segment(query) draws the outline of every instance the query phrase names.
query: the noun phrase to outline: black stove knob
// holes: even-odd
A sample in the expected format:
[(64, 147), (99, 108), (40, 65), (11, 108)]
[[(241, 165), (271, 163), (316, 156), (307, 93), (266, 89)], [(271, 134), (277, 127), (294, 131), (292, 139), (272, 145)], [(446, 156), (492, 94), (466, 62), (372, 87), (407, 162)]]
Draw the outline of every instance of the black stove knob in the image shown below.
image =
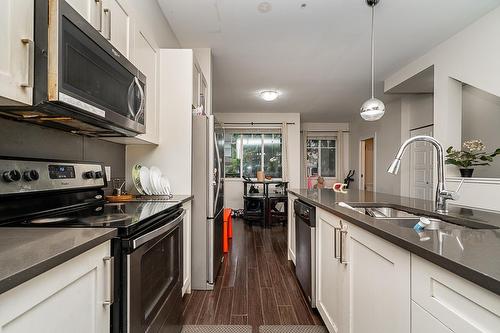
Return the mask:
[(39, 174), (37, 170), (31, 170), (29, 171), (25, 171), (23, 174), (23, 178), (24, 180), (29, 182), (30, 181), (35, 181), (39, 179)]
[(2, 175), (5, 182), (12, 182), (19, 181), (21, 178), (21, 173), (17, 170), (10, 170), (12, 171), (7, 171), (3, 172), (3, 175)]
[(83, 177), (83, 178), (88, 179), (94, 179), (95, 177), (95, 172), (93, 171), (86, 171), (88, 172), (84, 172)]
[(95, 178), (98, 179), (99, 179), (103, 178), (103, 174), (102, 171), (96, 171), (95, 174)]

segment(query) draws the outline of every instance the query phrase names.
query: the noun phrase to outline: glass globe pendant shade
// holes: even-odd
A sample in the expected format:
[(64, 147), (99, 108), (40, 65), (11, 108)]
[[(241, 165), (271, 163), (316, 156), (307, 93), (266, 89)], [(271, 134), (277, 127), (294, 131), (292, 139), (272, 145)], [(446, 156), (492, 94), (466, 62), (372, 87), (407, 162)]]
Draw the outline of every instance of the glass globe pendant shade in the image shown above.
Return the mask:
[(382, 118), (385, 112), (385, 107), (384, 103), (380, 100), (375, 98), (372, 98), (364, 102), (360, 109), (360, 114), (363, 119), (367, 121), (374, 121), (378, 120)]

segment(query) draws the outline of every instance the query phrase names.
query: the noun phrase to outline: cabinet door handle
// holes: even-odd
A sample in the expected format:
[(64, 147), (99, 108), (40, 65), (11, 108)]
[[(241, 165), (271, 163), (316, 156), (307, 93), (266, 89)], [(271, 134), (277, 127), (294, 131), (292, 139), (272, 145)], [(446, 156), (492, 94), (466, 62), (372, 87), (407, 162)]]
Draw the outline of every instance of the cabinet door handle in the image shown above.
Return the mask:
[(343, 241), (344, 235), (347, 235), (347, 231), (343, 230), (340, 230), (340, 253), (339, 262), (345, 264), (347, 264), (347, 261), (345, 261), (343, 255), (344, 257), (344, 249), (343, 251), (344, 243), (344, 239)]
[(27, 38), (22, 38), (21, 41), (25, 46), (26, 48), (26, 72), (25, 81), (21, 82), (20, 86), (24, 88), (31, 87), (33, 87), (33, 80), (34, 58), (34, 43), (31, 39)]
[(337, 232), (341, 229), (339, 228), (335, 227), (333, 228), (334, 230), (334, 259), (339, 259), (337, 252)]
[(95, 2), (98, 6), (98, 11), (99, 15), (98, 22), (98, 29), (97, 27), (98, 32), (102, 32), (102, 11), (103, 13), (102, 4), (102, 0), (95, 0)]
[(114, 302), (114, 257), (110, 256), (108, 256), (103, 258), (104, 263), (105, 261), (105, 266), (108, 267), (108, 271), (107, 276), (109, 279), (108, 288), (106, 293), (106, 297), (103, 303), (104, 306), (109, 306), (113, 304)]
[(107, 40), (111, 40), (111, 23), (112, 25), (111, 16), (111, 10), (109, 9), (104, 9), (103, 11), (106, 15), (108, 18), (108, 36), (106, 38)]

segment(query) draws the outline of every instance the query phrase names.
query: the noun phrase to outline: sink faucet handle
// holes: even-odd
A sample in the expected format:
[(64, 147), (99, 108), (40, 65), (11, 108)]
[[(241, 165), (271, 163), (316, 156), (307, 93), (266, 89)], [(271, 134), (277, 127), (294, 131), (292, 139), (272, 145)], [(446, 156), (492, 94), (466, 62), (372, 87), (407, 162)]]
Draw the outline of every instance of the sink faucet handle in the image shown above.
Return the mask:
[(460, 195), (458, 192), (459, 191), (442, 190), (441, 192), (440, 190), (440, 196), (444, 198), (444, 199), (457, 200), (459, 199)]

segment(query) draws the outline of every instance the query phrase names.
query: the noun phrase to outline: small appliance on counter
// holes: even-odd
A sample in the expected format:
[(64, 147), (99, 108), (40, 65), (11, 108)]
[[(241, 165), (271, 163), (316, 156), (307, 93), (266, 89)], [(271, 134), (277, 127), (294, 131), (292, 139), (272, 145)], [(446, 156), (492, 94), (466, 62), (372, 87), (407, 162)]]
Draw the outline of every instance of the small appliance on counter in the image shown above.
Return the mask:
[(0, 162), (0, 227), (49, 228), (67, 227), (88, 228), (116, 228), (119, 236), (111, 241), (114, 260), (114, 299), (111, 305), (111, 314), (112, 332), (146, 332), (155, 329), (171, 332), (180, 332), (182, 293), (182, 223), (185, 214), (180, 201), (142, 201), (115, 203), (106, 203), (103, 190), (107, 185), (104, 166), (100, 163), (33, 159), (9, 158), (1, 157)]

